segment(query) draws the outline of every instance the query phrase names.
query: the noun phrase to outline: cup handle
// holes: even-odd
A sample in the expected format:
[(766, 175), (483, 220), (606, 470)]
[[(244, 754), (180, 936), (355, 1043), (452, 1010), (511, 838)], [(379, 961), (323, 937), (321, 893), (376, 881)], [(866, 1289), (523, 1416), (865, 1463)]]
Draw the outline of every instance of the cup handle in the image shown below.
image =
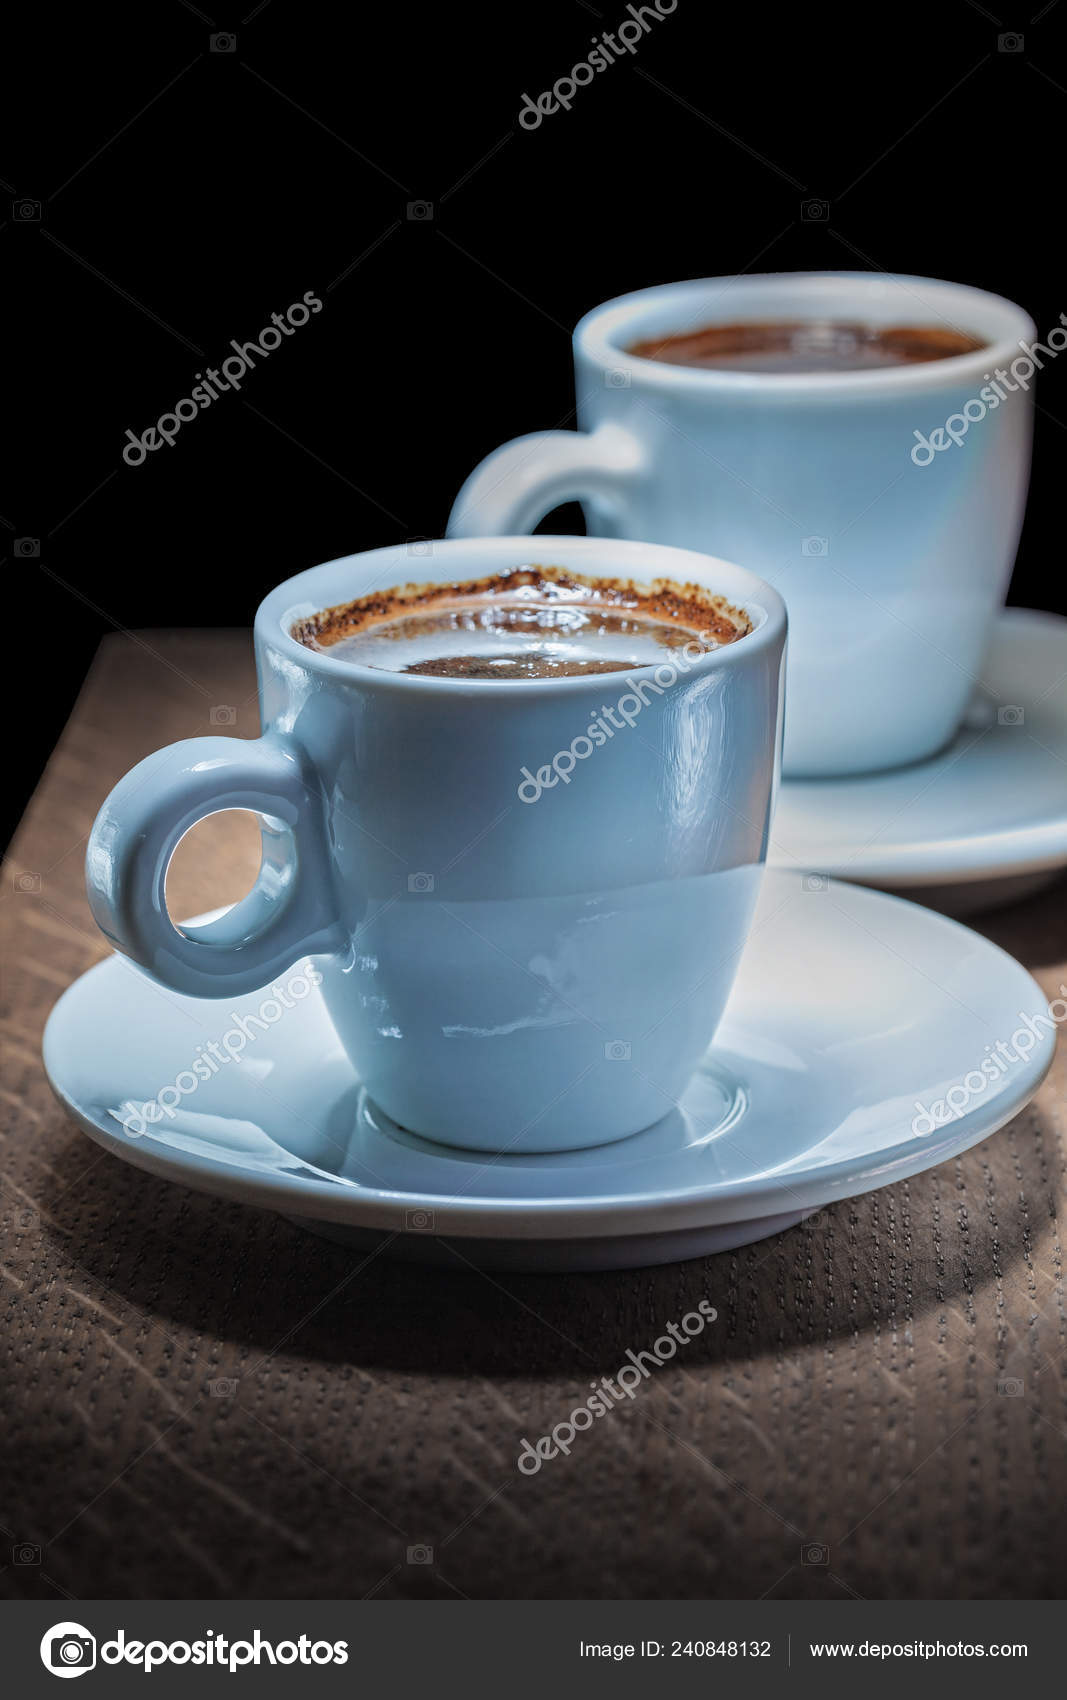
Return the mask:
[[(87, 891), (93, 916), (108, 938), (159, 982), (184, 995), (223, 998), (259, 989), (304, 955), (333, 952), (342, 946), (320, 792), (295, 743), (273, 732), (253, 741), (212, 736), (176, 743), (145, 759), (119, 782), (101, 809), (91, 833), (86, 858)], [(196, 928), (175, 926), (166, 908), (165, 883), (168, 864), (181, 837), (200, 818), (227, 809), (248, 809), (262, 816), (263, 856), (254, 888), (222, 917)]]
[(447, 527), (447, 537), (530, 534), (545, 515), (564, 502), (587, 497), (613, 506), (620, 503), (645, 463), (641, 446), (629, 432), (617, 424), (605, 424), (591, 433), (558, 431), (533, 433), (517, 438), (490, 454), (466, 480), (454, 503)]

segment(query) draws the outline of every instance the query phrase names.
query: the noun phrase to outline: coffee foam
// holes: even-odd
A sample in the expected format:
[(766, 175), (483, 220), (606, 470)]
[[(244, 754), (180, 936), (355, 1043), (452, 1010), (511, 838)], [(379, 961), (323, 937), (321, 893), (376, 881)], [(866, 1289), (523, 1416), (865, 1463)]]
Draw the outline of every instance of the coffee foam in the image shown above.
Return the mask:
[(814, 319), (799, 321), (753, 321), (707, 325), (695, 330), (639, 341), (629, 346), (629, 354), (666, 363), (772, 374), (860, 371), (935, 361), (974, 352), (986, 346), (985, 341), (951, 327), (932, 325), (879, 326), (856, 322)]
[(707, 651), (736, 640), (752, 629), (748, 615), (699, 586), (658, 579), (644, 586), (630, 580), (585, 577), (557, 567), (533, 565), (514, 568), (481, 579), (442, 584), (405, 584), (305, 617), (293, 626), (292, 635), (306, 646), (353, 663), (398, 672), (467, 679), (538, 678), (618, 671), (663, 661), (670, 652), (694, 642)]

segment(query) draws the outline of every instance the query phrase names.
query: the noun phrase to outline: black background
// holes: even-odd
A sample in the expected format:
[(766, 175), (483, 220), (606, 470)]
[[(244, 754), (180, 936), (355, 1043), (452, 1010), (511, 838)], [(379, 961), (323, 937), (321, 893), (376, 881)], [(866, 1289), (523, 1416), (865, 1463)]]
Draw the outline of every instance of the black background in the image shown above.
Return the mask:
[[(15, 369), (6, 412), (14, 435), (5, 570), (15, 705), (7, 802), (18, 815), (59, 732), (101, 635), (114, 628), (246, 624), (269, 586), (316, 561), (401, 539), (441, 535), (457, 487), (482, 455), (515, 433), (567, 423), (573, 397), (568, 331), (591, 305), (630, 288), (701, 274), (804, 269), (885, 269), (953, 278), (1020, 300), (1044, 334), (1067, 305), (1049, 246), (1061, 247), (1066, 5), (1001, 18), (971, 0), (891, 15), (854, 7), (729, 9), (683, 0), (636, 47), (530, 134), (516, 122), (524, 92), (536, 98), (627, 15), (624, 5), (548, 0), (531, 7), (328, 7), (278, 0), (216, 15), (182, 0), (39, 13), (15, 23), (11, 79), (21, 115), (9, 139), (4, 234), (15, 295), (5, 320)], [(1040, 381), (1032, 502), (1010, 600), (1067, 610), (1055, 530), (1067, 373), (1052, 367)], [(120, 459), (128, 428), (139, 435), (225, 355), (312, 289), (325, 309), (165, 448), (134, 469)], [(581, 529), (576, 508), (552, 517), (548, 529)], [(828, 200), (828, 219), (804, 220), (801, 203)], [(40, 538), (39, 557), (18, 551), (15, 538)], [(408, 217), (411, 202), (431, 203), (432, 217)]]

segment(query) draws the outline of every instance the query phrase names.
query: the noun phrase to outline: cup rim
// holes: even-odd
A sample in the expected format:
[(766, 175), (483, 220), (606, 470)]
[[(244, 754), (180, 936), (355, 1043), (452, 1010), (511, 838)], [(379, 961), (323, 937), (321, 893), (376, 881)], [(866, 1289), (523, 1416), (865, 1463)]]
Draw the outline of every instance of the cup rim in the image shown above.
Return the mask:
[[(969, 285), (917, 275), (870, 271), (810, 272), (753, 273), (693, 279), (634, 290), (603, 303), (585, 314), (573, 331), (574, 352), (602, 370), (623, 369), (628, 375), (627, 387), (684, 392), (718, 394), (731, 399), (836, 400), (941, 389), (980, 379), (1020, 353), (1020, 343), (1038, 338), (1036, 324), (1021, 306), (1000, 295)], [(810, 297), (792, 310), (801, 314), (817, 303), (852, 317), (863, 314), (862, 302), (898, 287), (928, 306), (927, 298), (938, 298), (966, 319), (968, 306), (988, 322), (999, 319), (1003, 328), (977, 351), (911, 365), (841, 372), (800, 374), (737, 372), (673, 364), (631, 354), (622, 339), (638, 336), (638, 323), (657, 302), (696, 300), (709, 291), (713, 302), (731, 292), (734, 300), (754, 292), (752, 286)], [(703, 323), (716, 322), (710, 306)]]
[[(526, 535), (429, 540), (433, 562), (462, 561), (466, 578), (472, 565), (492, 569), (529, 563), (569, 566), (593, 576), (625, 573), (639, 581), (662, 577), (683, 583), (694, 580), (744, 610), (754, 628), (736, 641), (714, 648), (685, 667), (683, 677), (694, 680), (724, 667), (744, 666), (785, 638), (787, 611), (780, 594), (749, 569), (701, 552), (639, 541), (562, 535)], [(307, 569), (277, 585), (261, 602), (254, 621), (255, 643), (273, 649), (304, 670), (365, 690), (427, 694), (470, 701), (509, 698), (530, 702), (546, 696), (602, 695), (606, 677), (616, 677), (620, 684), (649, 677), (669, 661), (649, 662), (614, 674), (570, 675), (541, 679), (471, 681), (431, 675), (401, 674), (334, 657), (304, 645), (290, 633), (293, 620), (346, 601), (342, 587), (347, 573), (377, 561), (383, 570), (377, 585), (418, 581), (407, 544), (396, 544), (339, 557)], [(348, 589), (347, 600), (369, 593), (370, 587)], [(434, 574), (444, 584), (454, 575)]]

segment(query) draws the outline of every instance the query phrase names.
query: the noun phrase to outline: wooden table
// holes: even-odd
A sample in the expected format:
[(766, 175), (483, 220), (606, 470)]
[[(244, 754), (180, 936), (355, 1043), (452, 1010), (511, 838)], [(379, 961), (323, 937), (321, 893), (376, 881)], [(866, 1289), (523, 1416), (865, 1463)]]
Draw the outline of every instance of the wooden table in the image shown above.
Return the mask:
[[(1067, 1318), (1061, 1233), (1065, 1151), (1063, 1054), (1033, 1106), (987, 1143), (932, 1172), (822, 1213), (814, 1225), (731, 1254), (650, 1271), (565, 1277), (493, 1276), (364, 1260), (263, 1213), (176, 1188), (99, 1152), (56, 1106), (38, 1054), (45, 1016), (62, 989), (106, 951), (88, 913), (81, 876), (85, 840), (100, 800), (128, 766), (165, 742), (218, 730), (257, 734), (251, 643), (246, 633), (189, 631), (111, 637), (106, 641), (17, 837), (0, 888), (4, 974), (0, 1208), (4, 1320), (1, 1439), (7, 1456), (0, 1553), (4, 1591), (27, 1597), (977, 1597), (1062, 1596), (1067, 1475)], [(534, 1479), (516, 1471), (517, 1437), (544, 1433), (586, 1397), (588, 1386), (706, 1297), (720, 1319), (641, 1391)], [(244, 816), (206, 822), (182, 848), (170, 887), (174, 912), (191, 914), (240, 895), (255, 875), (259, 839)], [(1067, 974), (1067, 885), (981, 923), (1055, 995)], [(237, 1391), (218, 1398), (209, 1384), (231, 1380)]]

